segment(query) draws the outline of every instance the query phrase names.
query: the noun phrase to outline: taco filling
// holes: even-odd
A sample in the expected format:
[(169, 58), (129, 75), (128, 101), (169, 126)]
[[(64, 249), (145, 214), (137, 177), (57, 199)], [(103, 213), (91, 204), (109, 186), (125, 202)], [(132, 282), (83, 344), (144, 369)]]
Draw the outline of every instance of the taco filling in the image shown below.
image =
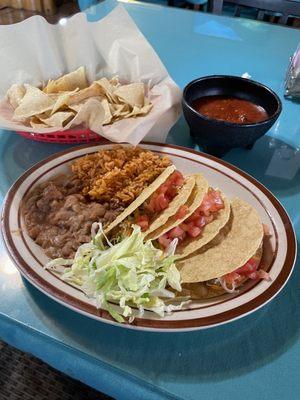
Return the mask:
[(181, 172), (175, 170), (160, 187), (151, 195), (149, 199), (144, 202), (138, 209), (136, 213), (134, 218), (133, 223), (140, 226), (143, 232), (148, 230), (151, 224), (158, 214), (169, 207), (170, 202), (176, 197), (180, 189), (184, 183), (184, 178)]
[(247, 279), (254, 280), (262, 279), (266, 280), (270, 280), (270, 276), (268, 272), (260, 268), (261, 259), (262, 255), (262, 244), (256, 253), (253, 257), (252, 257), (242, 266), (238, 268), (234, 271), (224, 275), (221, 277), (211, 281), (207, 281), (207, 285), (213, 290), (219, 291), (221, 287), (225, 292), (230, 293), (235, 293), (238, 287), (242, 285)]
[(192, 192), (195, 185), (195, 177), (192, 175), (184, 177), (181, 172), (173, 170), (166, 179), (162, 180), (159, 186), (149, 194), (146, 189), (142, 195), (136, 200), (140, 203), (135, 207), (130, 207), (126, 210), (107, 228), (106, 232), (112, 240), (119, 239), (130, 235), (133, 225), (138, 225), (143, 233), (148, 234), (164, 224), (172, 216), (178, 211), (182, 204), (186, 203)]
[(223, 289), (227, 292), (232, 292), (238, 287), (247, 279), (255, 280), (260, 279), (270, 280), (270, 275), (265, 270), (259, 269), (260, 261), (259, 257), (255, 256), (248, 260), (248, 262), (238, 269), (219, 278), (219, 281)]
[[(185, 220), (178, 225), (162, 235), (157, 239), (162, 248), (167, 248), (173, 239), (177, 238), (179, 243), (183, 245), (187, 238), (196, 238), (201, 236), (205, 226), (213, 221), (217, 216), (218, 212), (224, 208), (224, 203), (220, 191), (209, 188), (203, 199), (203, 200), (199, 207)], [(180, 219), (187, 214), (187, 207), (183, 204), (175, 215), (176, 219)]]
[(180, 295), (190, 296), (190, 298), (196, 300), (212, 298), (226, 293), (235, 294), (239, 292), (239, 288), (249, 280), (256, 280), (263, 279), (268, 281), (271, 279), (269, 273), (262, 269), (261, 270), (262, 248), (262, 243), (258, 250), (245, 264), (234, 271), (217, 278), (208, 280), (208, 281), (196, 283), (190, 283), (182, 284), (182, 291)]

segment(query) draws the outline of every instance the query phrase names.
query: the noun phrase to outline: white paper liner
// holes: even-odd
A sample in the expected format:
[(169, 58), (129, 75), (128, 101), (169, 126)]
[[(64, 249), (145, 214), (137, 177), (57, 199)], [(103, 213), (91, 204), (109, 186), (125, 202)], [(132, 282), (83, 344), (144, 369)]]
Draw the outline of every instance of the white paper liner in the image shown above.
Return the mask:
[[(98, 22), (88, 22), (84, 13), (80, 13), (67, 20), (66, 25), (51, 25), (43, 17), (35, 16), (16, 24), (0, 26), (0, 49), (1, 53), (0, 74), (0, 128), (16, 131), (22, 131), (40, 133), (49, 133), (59, 130), (56, 128), (34, 129), (12, 120), (13, 110), (5, 99), (6, 90), (14, 83), (28, 83), (35, 86), (46, 84), (49, 79), (54, 79), (85, 65), (89, 82), (105, 77), (109, 78), (118, 75), (121, 82), (125, 83), (134, 82), (143, 82), (146, 86), (147, 93), (154, 106), (148, 115), (119, 121), (103, 127), (94, 118), (88, 127), (93, 131), (114, 142), (126, 142), (136, 145), (143, 139), (155, 141), (165, 141), (167, 134), (179, 117), (180, 109), (181, 91), (171, 78), (158, 56), (123, 7), (120, 5)], [(69, 123), (63, 130), (71, 128)]]

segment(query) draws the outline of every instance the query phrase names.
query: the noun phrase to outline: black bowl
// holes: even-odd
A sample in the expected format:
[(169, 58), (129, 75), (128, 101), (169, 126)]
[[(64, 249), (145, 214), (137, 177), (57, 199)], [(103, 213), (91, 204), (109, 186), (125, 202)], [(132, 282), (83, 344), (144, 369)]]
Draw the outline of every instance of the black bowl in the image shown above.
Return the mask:
[[(204, 151), (215, 155), (220, 156), (232, 148), (237, 147), (244, 147), (250, 149), (258, 138), (264, 135), (274, 124), (281, 112), (282, 106), (280, 99), (272, 90), (260, 83), (244, 78), (234, 76), (220, 75), (213, 75), (204, 77), (194, 80), (187, 85), (184, 90), (182, 103), (184, 116), (190, 128), (191, 135), (198, 144), (203, 147)], [(194, 110), (192, 106), (193, 101), (201, 97), (215, 95), (228, 96), (235, 97), (253, 102), (258, 105), (262, 106), (266, 111), (269, 117), (267, 120), (261, 122), (248, 124), (239, 124), (213, 119), (205, 116)]]

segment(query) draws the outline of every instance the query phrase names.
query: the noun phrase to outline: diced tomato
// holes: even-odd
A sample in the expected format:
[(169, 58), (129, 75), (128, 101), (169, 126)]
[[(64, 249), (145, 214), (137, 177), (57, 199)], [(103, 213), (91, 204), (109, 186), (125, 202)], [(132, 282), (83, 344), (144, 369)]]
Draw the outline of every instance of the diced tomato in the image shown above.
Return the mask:
[(151, 213), (154, 213), (155, 211), (155, 201), (156, 197), (152, 196), (148, 202), (145, 202), (145, 209)]
[(149, 221), (149, 217), (146, 215), (139, 215), (138, 217), (138, 221)]
[(157, 190), (157, 193), (161, 193), (165, 194), (167, 191), (169, 187), (170, 186), (166, 183), (162, 184)]
[(187, 232), (189, 236), (193, 238), (198, 237), (201, 233), (201, 229), (199, 227), (195, 226), (191, 226)]
[(223, 277), (226, 283), (231, 285), (235, 285), (233, 284), (240, 282), (243, 278), (238, 274), (235, 271), (228, 274), (227, 274)]
[(207, 211), (208, 213), (210, 209), (212, 204), (211, 205), (211, 200), (209, 198), (208, 194), (206, 194), (203, 199), (202, 203), (201, 204), (198, 208), (198, 210), (206, 215)]
[[(172, 173), (167, 179), (160, 187), (157, 191), (160, 192), (160, 190), (164, 190), (166, 188), (164, 187), (177, 186), (182, 186), (184, 179), (183, 175), (178, 171), (176, 171)], [(162, 188), (164, 189), (161, 189)]]
[(177, 238), (178, 238), (182, 237), (185, 232), (184, 231), (180, 226), (178, 226), (176, 227), (171, 229), (168, 233), (168, 237), (172, 239)]
[(186, 237), (187, 233), (184, 231), (183, 233), (179, 238), (180, 241), (183, 241)]
[(213, 221), (214, 217), (212, 214), (208, 216), (204, 216), (205, 222), (206, 225)]
[(203, 215), (200, 215), (200, 217), (198, 217), (193, 221), (196, 226), (198, 226), (198, 228), (203, 228), (206, 224), (205, 216), (204, 218)]
[(171, 201), (177, 194), (178, 192), (178, 188), (179, 187), (171, 185), (173, 186), (169, 186), (166, 192), (166, 196), (168, 196)]
[(251, 273), (246, 275), (245, 276), (253, 280), (258, 279), (258, 273), (259, 272), (255, 271)]
[(189, 226), (187, 223), (183, 222), (179, 225), (181, 228), (182, 229), (186, 232), (187, 230), (188, 232)]
[(198, 217), (199, 219), (199, 215), (194, 213), (184, 221), (186, 222), (184, 223), (189, 223), (195, 221)]
[(258, 262), (253, 258), (251, 258), (246, 264), (236, 270), (237, 273), (243, 275), (247, 276), (248, 275), (252, 273), (257, 270), (258, 264)]
[(167, 208), (169, 204), (169, 200), (168, 199), (165, 195), (166, 194), (160, 193), (156, 198), (156, 211), (160, 211), (165, 209)]
[[(182, 242), (187, 235), (194, 238), (195, 238), (201, 235), (203, 227), (213, 221), (214, 217), (213, 213), (218, 211), (222, 208), (224, 208), (224, 204), (219, 191), (210, 188), (208, 192), (205, 196), (201, 204), (194, 212), (194, 213), (178, 226), (169, 231), (162, 240), (177, 238)], [(183, 176), (176, 170), (161, 187), (160, 190), (161, 190), (160, 194), (156, 195), (153, 208), (155, 211), (164, 209), (165, 205), (165, 198), (170, 201), (169, 196), (170, 190), (176, 188), (171, 184), (166, 191), (164, 186), (168, 186), (171, 182), (183, 183)], [(188, 207), (186, 205), (182, 205), (175, 215), (176, 219), (180, 219), (184, 217), (188, 211)], [(154, 201), (150, 201), (150, 207)]]
[(170, 202), (168, 198), (164, 193), (160, 193), (160, 194), (155, 193), (151, 198), (148, 203), (145, 204), (145, 208), (151, 213), (154, 213), (159, 212), (167, 208)]
[(137, 219), (136, 224), (140, 226), (142, 231), (144, 231), (148, 229), (149, 227), (149, 217), (146, 215), (139, 215)]
[(173, 184), (177, 186), (181, 186), (183, 184), (184, 180), (184, 178), (180, 171), (175, 171), (170, 177)]
[(200, 217), (203, 217), (203, 213), (199, 211), (199, 207), (198, 209), (196, 209), (192, 215), (185, 221), (188, 222), (188, 223), (197, 221)]
[(168, 235), (163, 234), (165, 235), (163, 235), (158, 238), (158, 242), (160, 243), (163, 248), (167, 248), (170, 244), (171, 243), (171, 239), (166, 236)]
[(228, 285), (229, 284), (235, 286), (243, 280), (243, 279), (248, 278), (252, 280), (261, 279), (269, 280), (271, 279), (268, 273), (262, 269), (258, 270), (257, 269), (259, 264), (257, 260), (255, 258), (251, 258), (246, 264), (234, 271), (230, 273), (225, 275), (222, 277)]
[(138, 225), (140, 226), (142, 231), (146, 231), (148, 229), (149, 225), (147, 221), (139, 221), (141, 222), (137, 222), (137, 226)]
[(224, 203), (221, 196), (220, 192), (216, 190), (214, 190), (210, 188), (208, 192), (204, 197), (202, 202), (198, 209), (199, 210), (205, 215), (208, 216), (210, 215), (207, 213), (216, 212), (220, 210), (220, 209), (224, 208)]
[(182, 185), (184, 181), (184, 179), (182, 175), (179, 171), (175, 171), (153, 194), (145, 203), (145, 209), (151, 213), (159, 212), (167, 208), (171, 200), (177, 195), (178, 191), (178, 187)]
[(176, 220), (177, 219), (181, 219), (186, 215), (188, 211), (188, 207), (185, 205), (181, 205), (179, 209), (177, 211), (175, 215)]
[[(224, 208), (224, 203), (219, 190), (215, 190), (211, 189), (209, 191), (209, 196), (213, 199), (215, 211), (217, 211), (223, 208)], [(213, 208), (211, 211), (214, 212)]]

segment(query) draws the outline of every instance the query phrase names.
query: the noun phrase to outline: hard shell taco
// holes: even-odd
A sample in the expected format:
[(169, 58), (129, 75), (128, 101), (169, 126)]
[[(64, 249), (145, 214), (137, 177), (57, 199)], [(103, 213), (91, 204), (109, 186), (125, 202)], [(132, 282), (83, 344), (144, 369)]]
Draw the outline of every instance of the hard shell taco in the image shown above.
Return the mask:
[(234, 199), (231, 203), (231, 213), (229, 221), (216, 237), (204, 247), (185, 258), (178, 261), (176, 266), (180, 272), (182, 282), (186, 291), (189, 291), (192, 298), (205, 298), (217, 296), (226, 292), (233, 293), (242, 284), (248, 279), (269, 279), (268, 274), (263, 270), (259, 268), (262, 252), (262, 245), (264, 234), (263, 226), (256, 211), (251, 205), (240, 199)]
[(166, 223), (162, 225), (156, 230), (147, 235), (146, 239), (157, 240), (159, 246), (163, 248), (167, 248), (173, 239), (178, 238), (178, 245), (175, 253), (178, 258), (183, 258), (199, 249), (211, 241), (220, 231), (224, 227), (228, 221), (230, 216), (230, 204), (227, 198), (219, 190), (215, 190), (211, 188), (201, 175), (196, 175), (196, 183), (193, 195), (189, 198), (188, 202), (181, 206), (180, 210), (174, 215), (170, 217)]
[(137, 199), (128, 207), (105, 229), (105, 233), (112, 237), (120, 236), (125, 236), (130, 233), (131, 226), (135, 224), (140, 226), (145, 235), (155, 230), (166, 222), (172, 216), (177, 213), (181, 206), (187, 202), (193, 193), (195, 185), (195, 175), (190, 175), (184, 176), (172, 166), (166, 169), (149, 187), (145, 189)]

